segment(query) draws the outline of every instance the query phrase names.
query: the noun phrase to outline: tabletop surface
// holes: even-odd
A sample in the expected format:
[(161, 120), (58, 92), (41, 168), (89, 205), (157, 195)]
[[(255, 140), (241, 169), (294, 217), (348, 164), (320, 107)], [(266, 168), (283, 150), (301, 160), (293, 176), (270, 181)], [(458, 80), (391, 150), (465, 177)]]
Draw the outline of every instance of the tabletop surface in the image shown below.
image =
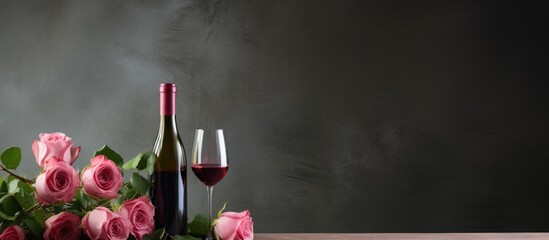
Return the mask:
[(512, 240), (518, 239), (535, 240), (549, 240), (549, 233), (379, 233), (357, 234), (311, 234), (302, 233), (298, 234), (255, 234), (255, 240), (297, 240), (320, 239), (343, 240), (356, 240), (360, 239), (375, 240), (433, 240), (437, 239), (446, 240)]

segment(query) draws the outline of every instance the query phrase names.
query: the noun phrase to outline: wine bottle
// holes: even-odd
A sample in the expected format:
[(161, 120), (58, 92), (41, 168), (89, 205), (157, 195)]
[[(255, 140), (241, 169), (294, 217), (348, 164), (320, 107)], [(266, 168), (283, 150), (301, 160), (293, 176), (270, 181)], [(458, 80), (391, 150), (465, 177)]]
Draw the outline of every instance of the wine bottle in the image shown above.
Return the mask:
[(153, 184), (150, 193), (151, 200), (155, 208), (155, 228), (159, 228), (164, 227), (167, 234), (171, 236), (187, 234), (187, 200), (186, 177), (186, 159), (184, 147), (179, 135), (176, 122), (176, 88), (175, 84), (169, 83), (164, 83), (160, 85), (160, 123), (158, 135), (153, 150), (157, 157), (154, 174), (150, 177)]

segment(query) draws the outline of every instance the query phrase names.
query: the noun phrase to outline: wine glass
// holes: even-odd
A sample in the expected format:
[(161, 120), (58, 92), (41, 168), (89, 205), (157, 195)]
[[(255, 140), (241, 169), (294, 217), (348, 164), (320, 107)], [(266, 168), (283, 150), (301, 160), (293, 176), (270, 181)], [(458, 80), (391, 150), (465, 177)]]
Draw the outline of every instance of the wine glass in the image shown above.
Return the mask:
[(199, 180), (207, 186), (209, 218), (208, 225), (208, 234), (205, 240), (209, 240), (213, 239), (211, 235), (212, 225), (211, 227), (212, 219), (212, 194), (213, 186), (224, 178), (228, 170), (228, 162), (223, 131), (222, 129), (217, 129), (213, 131), (208, 131), (206, 132), (202, 129), (196, 129), (192, 154), (192, 170)]

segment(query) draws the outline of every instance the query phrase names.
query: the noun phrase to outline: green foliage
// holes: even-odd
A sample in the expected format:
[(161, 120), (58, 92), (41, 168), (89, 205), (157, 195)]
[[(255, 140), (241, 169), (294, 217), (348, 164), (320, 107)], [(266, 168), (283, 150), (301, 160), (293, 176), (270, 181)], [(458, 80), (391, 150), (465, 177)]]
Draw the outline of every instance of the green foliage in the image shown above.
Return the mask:
[(218, 211), (217, 218), (220, 218), (223, 212), (226, 208), (228, 202), (225, 202), (222, 208)]
[(140, 164), (143, 157), (143, 153), (141, 153), (132, 159), (128, 161), (122, 165), (122, 169), (125, 170), (137, 169), (138, 168), (142, 166)]
[(14, 170), (18, 167), (21, 161), (21, 149), (18, 147), (10, 147), (3, 151), (4, 152), (0, 155), (0, 159), (2, 163), (5, 168)]
[(71, 209), (76, 210), (82, 210), (87, 209), (88, 205), (88, 203), (85, 198), (84, 195), (85, 195), (82, 188), (79, 188), (76, 193), (75, 196), (75, 202), (74, 200)]
[(15, 180), (11, 180), (8, 185), (8, 192), (12, 194), (20, 191), (19, 187), (18, 185), (20, 181), (17, 179), (13, 179)]
[(173, 237), (173, 240), (200, 240), (203, 238), (198, 238), (188, 235), (178, 235)]
[(45, 222), (47, 218), (51, 215), (52, 215), (51, 213), (47, 214), (44, 210), (39, 208), (39, 209), (34, 210), (32, 213), (32, 215), (43, 228), (45, 227)]
[(34, 216), (29, 216), (23, 220), (24, 225), (26, 225), (29, 229), (32, 236), (31, 240), (32, 239), (37, 239), (37, 237), (41, 237), (42, 233), (46, 230), (45, 229), (44, 225), (39, 222)]
[(0, 199), (0, 220), (9, 220), (13, 221), (14, 220), (20, 215), (20, 211), (22, 210), (21, 206), (18, 204), (16, 200), (11, 194), (8, 193), (3, 195)]
[(204, 237), (207, 235), (208, 231), (208, 216), (204, 214), (197, 214), (193, 220), (188, 224), (189, 234), (196, 237)]
[(148, 151), (150, 152), (141, 153), (132, 159), (126, 162), (122, 167), (122, 169), (127, 170), (135, 170), (133, 169), (139, 170), (143, 170), (147, 168), (148, 167), (148, 163), (151, 162), (153, 163), (153, 170), (154, 168), (154, 163), (156, 160), (156, 156), (152, 151)]
[(157, 158), (156, 154), (153, 153), (150, 157), (147, 158), (146, 170), (147, 170), (148, 175), (152, 175), (154, 171), (155, 167), (156, 160)]
[(19, 180), (20, 179), (15, 179), (11, 181), (10, 182), (8, 186), (8, 192), (14, 196), (14, 197), (22, 208), (27, 209), (32, 207), (36, 202), (34, 195), (34, 188), (29, 184)]
[(149, 180), (146, 179), (137, 173), (133, 173), (132, 178), (131, 176), (130, 182), (132, 186), (137, 192), (138, 193), (142, 195), (146, 194), (149, 189), (151, 186), (152, 185)]
[(8, 184), (7, 184), (5, 180), (4, 182), (5, 177), (3, 176), (4, 177), (0, 177), (0, 192), (6, 193), (7, 191), (8, 193)]
[(113, 161), (113, 162), (121, 168), (124, 163), (123, 158), (117, 153), (106, 145), (103, 146), (95, 152), (94, 156), (100, 155), (104, 155), (109, 159)]
[(131, 183), (126, 183), (121, 187), (122, 199), (123, 200), (129, 200), (137, 197), (140, 194), (132, 187)]
[(165, 238), (164, 234), (165, 232), (164, 228), (161, 228), (153, 230), (150, 234), (143, 236), (143, 240), (156, 240), (163, 239)]

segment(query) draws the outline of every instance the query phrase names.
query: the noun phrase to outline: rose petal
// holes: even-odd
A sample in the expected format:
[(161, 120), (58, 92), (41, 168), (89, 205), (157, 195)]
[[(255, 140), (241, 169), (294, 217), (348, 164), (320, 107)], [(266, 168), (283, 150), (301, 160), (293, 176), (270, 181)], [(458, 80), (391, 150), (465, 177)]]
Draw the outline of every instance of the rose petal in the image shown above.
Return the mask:
[(47, 146), (48, 151), (54, 156), (58, 157), (59, 158), (64, 158), (64, 154), (65, 152), (70, 146), (68, 143), (60, 141), (50, 142), (52, 141), (40, 141), (43, 143)]
[(242, 218), (247, 217), (251, 214), (250, 213), (248, 210), (245, 210), (245, 211), (237, 213), (238, 212), (226, 212), (222, 213), (222, 216), (226, 217), (235, 218)]
[(78, 157), (80, 152), (81, 148), (80, 146), (76, 147), (71, 147), (71, 162), (70, 164), (72, 165)]
[(46, 159), (48, 153), (48, 149), (46, 145), (44, 143), (35, 140), (32, 145), (32, 150), (35, 156), (37, 164), (41, 167), (43, 167), (45, 163), (45, 159)]
[(217, 221), (217, 222), (214, 228), (216, 233), (221, 239), (226, 240), (231, 240), (235, 238), (236, 234), (236, 230), (240, 224), (241, 221), (226, 217), (220, 217)]
[(99, 236), (101, 235), (102, 231), (103, 223), (109, 218), (109, 214), (107, 214), (111, 211), (103, 207), (97, 207), (97, 208), (90, 212), (84, 217), (82, 222), (83, 226), (86, 231), (87, 234), (90, 238), (95, 239)]
[(55, 202), (55, 200), (52, 195), (48, 188), (46, 186), (46, 173), (41, 173), (37, 178), (35, 184), (35, 189), (36, 197), (38, 202), (43, 204), (47, 204)]

